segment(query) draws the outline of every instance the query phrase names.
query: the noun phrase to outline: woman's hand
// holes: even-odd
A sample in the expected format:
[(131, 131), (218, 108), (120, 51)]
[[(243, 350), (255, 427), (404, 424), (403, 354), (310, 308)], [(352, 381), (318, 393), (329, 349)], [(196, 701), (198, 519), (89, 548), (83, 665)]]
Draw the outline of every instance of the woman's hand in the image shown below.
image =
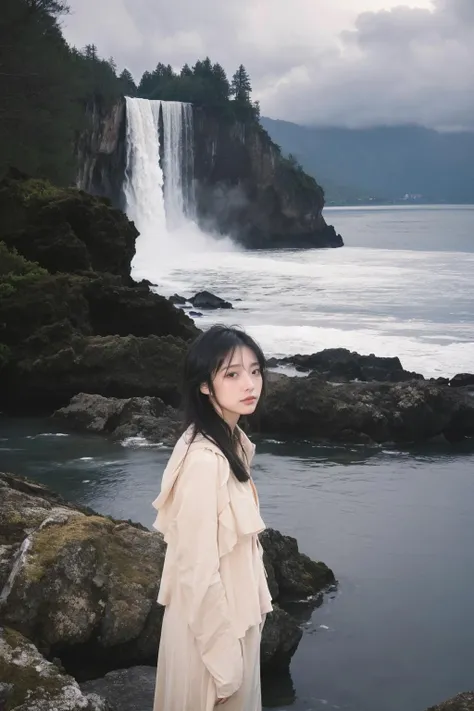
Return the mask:
[(229, 697), (225, 698), (223, 698), (217, 699), (216, 705), (221, 705), (227, 702)]

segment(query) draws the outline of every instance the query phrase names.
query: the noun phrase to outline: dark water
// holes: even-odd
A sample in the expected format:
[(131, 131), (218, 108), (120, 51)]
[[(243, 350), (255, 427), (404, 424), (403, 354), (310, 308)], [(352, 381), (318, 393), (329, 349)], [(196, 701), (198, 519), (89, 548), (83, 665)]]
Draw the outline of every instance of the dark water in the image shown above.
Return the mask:
[[(278, 707), (306, 711), (329, 708), (353, 711), (422, 711), (427, 707), (474, 685), (474, 610), (471, 597), (474, 586), (474, 448), (415, 450), (351, 447), (327, 448), (301, 443), (260, 442), (258, 446), (254, 470), (266, 523), (298, 538), (301, 551), (332, 566), (339, 581), (339, 592), (314, 612), (292, 663), (291, 674), (296, 697), (293, 704)], [(52, 436), (58, 430), (48, 422), (0, 420), (0, 467), (43, 481), (69, 498), (118, 517), (131, 518), (150, 526), (154, 514), (149, 504), (159, 490), (161, 473), (169, 452), (150, 448), (129, 449), (93, 436)]]

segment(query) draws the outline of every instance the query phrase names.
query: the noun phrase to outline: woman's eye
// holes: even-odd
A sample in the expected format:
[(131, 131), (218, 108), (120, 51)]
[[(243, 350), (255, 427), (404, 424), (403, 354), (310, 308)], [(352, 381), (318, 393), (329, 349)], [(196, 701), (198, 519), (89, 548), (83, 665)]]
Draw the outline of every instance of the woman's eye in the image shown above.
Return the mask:
[(258, 368), (253, 371), (252, 372), (253, 375), (261, 375), (261, 370), (262, 369)]
[(238, 374), (235, 372), (231, 372), (226, 374), (226, 377), (232, 378)]

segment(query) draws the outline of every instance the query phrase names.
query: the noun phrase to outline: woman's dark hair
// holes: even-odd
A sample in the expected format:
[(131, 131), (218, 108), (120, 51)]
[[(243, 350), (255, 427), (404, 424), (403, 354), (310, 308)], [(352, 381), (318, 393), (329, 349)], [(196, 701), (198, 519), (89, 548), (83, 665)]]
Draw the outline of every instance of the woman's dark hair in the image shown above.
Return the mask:
[(182, 389), (184, 416), (184, 428), (194, 427), (194, 436), (201, 434), (216, 444), (228, 460), (231, 470), (239, 481), (248, 481), (249, 476), (242, 457), (244, 453), (237, 428), (233, 432), (229, 426), (214, 408), (208, 395), (201, 393), (201, 386), (206, 383), (210, 393), (214, 395), (213, 380), (216, 373), (221, 367), (228, 355), (233, 353), (237, 348), (248, 347), (255, 355), (261, 370), (263, 382), (261, 401), (265, 393), (265, 357), (260, 347), (248, 334), (238, 328), (219, 325), (215, 325), (199, 335), (191, 345), (185, 358)]

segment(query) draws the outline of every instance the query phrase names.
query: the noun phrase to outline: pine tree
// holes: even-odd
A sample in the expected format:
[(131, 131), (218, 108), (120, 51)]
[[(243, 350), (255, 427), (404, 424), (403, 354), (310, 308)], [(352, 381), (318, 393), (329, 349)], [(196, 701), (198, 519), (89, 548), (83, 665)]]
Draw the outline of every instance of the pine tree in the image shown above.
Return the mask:
[(217, 63), (212, 66), (212, 77), (213, 85), (216, 95), (216, 99), (220, 102), (224, 103), (224, 102), (228, 101), (230, 94), (230, 85), (228, 80), (224, 68), (219, 64)]
[(133, 79), (133, 77), (129, 70), (125, 68), (120, 74), (119, 79), (122, 89), (123, 94), (127, 96), (135, 97), (137, 94), (137, 88)]
[(244, 66), (240, 65), (232, 78), (231, 89), (231, 94), (238, 103), (245, 104), (250, 104), (250, 97), (252, 90), (249, 76)]

